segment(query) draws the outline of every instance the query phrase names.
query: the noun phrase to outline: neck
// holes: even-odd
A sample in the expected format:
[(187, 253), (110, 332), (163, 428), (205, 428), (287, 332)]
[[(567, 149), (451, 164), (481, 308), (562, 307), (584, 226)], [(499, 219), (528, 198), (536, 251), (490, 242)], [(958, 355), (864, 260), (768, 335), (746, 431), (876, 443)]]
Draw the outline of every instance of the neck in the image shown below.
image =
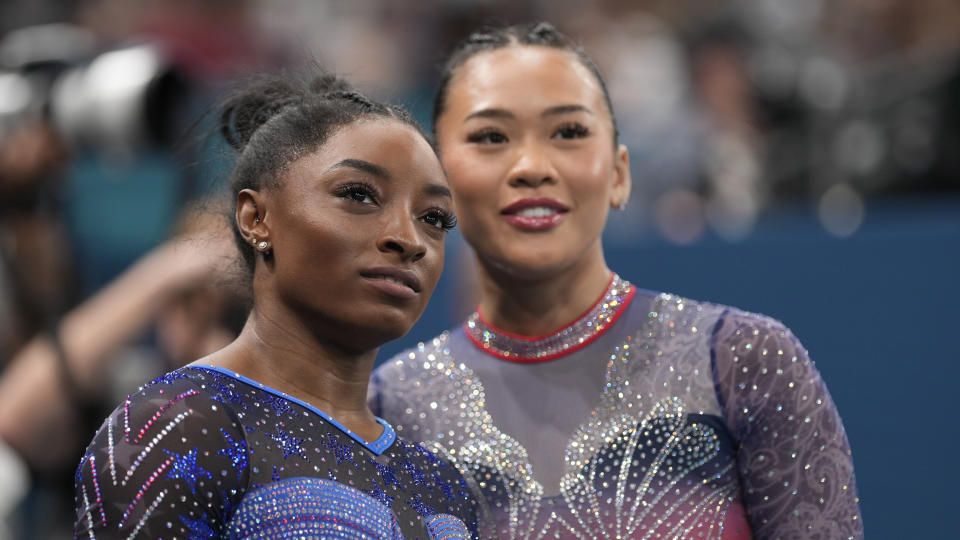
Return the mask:
[(198, 362), (224, 367), (313, 405), (368, 441), (378, 438), (383, 431), (366, 404), (367, 388), (377, 349), (360, 352), (350, 351), (319, 337), (306, 326), (302, 320), (285, 311), (286, 315), (277, 315), (277, 311), (254, 307), (239, 337), (227, 347)]
[(589, 254), (572, 266), (544, 277), (534, 278), (523, 278), (520, 272), (506, 272), (497, 266), (480, 261), (481, 296), (480, 309), (485, 320), (501, 330), (524, 336), (540, 336), (551, 333), (568, 325), (589, 309), (605, 291), (609, 283), (611, 272), (606, 264), (598, 241)]

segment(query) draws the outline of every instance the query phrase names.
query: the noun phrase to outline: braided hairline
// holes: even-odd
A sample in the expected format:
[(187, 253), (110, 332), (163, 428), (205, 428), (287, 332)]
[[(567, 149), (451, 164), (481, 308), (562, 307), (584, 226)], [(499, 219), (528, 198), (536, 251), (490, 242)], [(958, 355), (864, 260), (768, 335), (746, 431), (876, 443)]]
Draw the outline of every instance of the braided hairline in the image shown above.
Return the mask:
[(340, 90), (326, 93), (323, 97), (329, 99), (342, 99), (353, 103), (371, 111), (376, 111), (387, 110), (388, 108), (381, 104), (374, 103), (365, 96), (353, 90)]
[[(324, 101), (342, 100), (361, 109), (361, 114), (388, 115), (392, 112), (390, 107), (374, 102), (359, 92), (352, 90), (336, 90), (318, 95), (310, 96), (306, 99), (302, 96), (293, 97), (273, 103), (257, 111), (257, 113), (266, 112), (267, 118), (258, 122), (259, 126), (254, 131), (249, 138), (247, 144), (253, 139), (253, 134), (289, 113), (301, 111), (307, 107), (319, 105)], [(319, 98), (319, 102), (313, 101)]]

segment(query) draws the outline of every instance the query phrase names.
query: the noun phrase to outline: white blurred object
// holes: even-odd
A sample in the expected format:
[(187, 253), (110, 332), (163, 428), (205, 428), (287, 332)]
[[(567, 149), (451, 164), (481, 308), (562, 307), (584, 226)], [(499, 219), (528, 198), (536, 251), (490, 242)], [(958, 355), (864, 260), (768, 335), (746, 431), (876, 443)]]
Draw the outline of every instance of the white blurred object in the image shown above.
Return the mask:
[(53, 113), (56, 122), (71, 139), (78, 139), (83, 134), (96, 134), (98, 139), (116, 147), (124, 147), (145, 137), (144, 128), (146, 122), (143, 116), (146, 108), (146, 89), (152, 81), (159, 77), (165, 66), (157, 49), (149, 45), (140, 45), (125, 49), (107, 52), (97, 58), (88, 66), (76, 68), (57, 81), (53, 89)]
[(7, 540), (13, 538), (9, 526), (9, 522), (12, 511), (18, 506), (29, 488), (29, 478), (27, 469), (21, 458), (8, 446), (0, 439), (0, 540)]
[(840, 65), (832, 59), (820, 57), (814, 57), (807, 61), (804, 66), (800, 78), (800, 94), (809, 105), (815, 108), (828, 111), (835, 111), (841, 109), (845, 104), (848, 97), (850, 83), (848, 75)]
[(817, 26), (823, 14), (824, 9), (822, 0), (808, 0), (799, 2), (792, 0), (739, 0), (737, 3), (740, 16), (754, 34), (768, 37), (777, 41), (795, 43), (804, 41), (817, 30)]
[(819, 217), (823, 226), (829, 233), (841, 238), (850, 236), (862, 225), (865, 215), (865, 205), (862, 196), (845, 183), (840, 183), (833, 186), (822, 195), (819, 204)]
[(710, 146), (706, 169), (711, 190), (711, 195), (707, 204), (706, 217), (712, 229), (720, 236), (729, 241), (740, 241), (751, 233), (759, 215), (762, 202), (760, 190), (761, 169), (755, 153), (740, 137), (727, 133), (716, 133), (710, 140)]
[(96, 43), (94, 35), (84, 28), (72, 24), (62, 23), (31, 26), (10, 31), (0, 42), (0, 65), (7, 68), (13, 68), (43, 62), (71, 62), (83, 59), (94, 51)]
[(678, 109), (684, 105), (688, 86), (683, 53), (679, 42), (669, 26), (652, 16), (634, 14), (629, 19), (615, 22), (615, 27), (598, 39), (603, 52), (609, 53), (608, 86), (611, 98), (617, 109), (617, 114), (649, 130), (655, 130), (675, 119)]
[[(691, 102), (690, 80), (683, 47), (673, 28), (655, 15), (638, 11), (627, 16), (614, 18), (593, 13), (597, 20), (583, 23), (578, 35), (607, 78), (606, 82), (618, 121), (621, 142), (630, 148), (631, 170), (634, 178), (629, 211), (612, 214), (607, 238), (612, 242), (630, 246), (636, 242), (638, 231), (653, 225), (672, 242), (688, 243), (700, 236), (702, 229), (696, 223), (702, 216), (691, 198), (684, 195), (661, 198), (677, 189), (692, 192), (697, 188), (702, 131), (700, 113)], [(684, 225), (673, 206), (687, 210), (694, 222)]]
[(143, 145), (164, 144), (173, 136), (189, 89), (189, 79), (172, 62), (161, 42), (133, 40), (119, 48), (97, 53), (87, 31), (70, 25), (38, 25), (17, 30), (0, 39), (0, 138), (27, 115), (42, 116), (49, 114), (49, 120), (66, 142), (78, 145), (90, 144), (121, 155), (128, 155)]
[(849, 123), (839, 130), (833, 145), (834, 159), (844, 170), (855, 175), (861, 175), (865, 176), (875, 171), (884, 155), (887, 145), (882, 131), (876, 123), (865, 120), (856, 120)]
[(0, 73), (0, 117), (19, 112), (29, 106), (31, 101), (31, 88), (27, 80), (12, 73)]
[(677, 189), (666, 192), (657, 199), (654, 208), (654, 217), (657, 228), (665, 238), (674, 243), (684, 245), (693, 243), (703, 234), (705, 227), (703, 199), (696, 193), (685, 189)]

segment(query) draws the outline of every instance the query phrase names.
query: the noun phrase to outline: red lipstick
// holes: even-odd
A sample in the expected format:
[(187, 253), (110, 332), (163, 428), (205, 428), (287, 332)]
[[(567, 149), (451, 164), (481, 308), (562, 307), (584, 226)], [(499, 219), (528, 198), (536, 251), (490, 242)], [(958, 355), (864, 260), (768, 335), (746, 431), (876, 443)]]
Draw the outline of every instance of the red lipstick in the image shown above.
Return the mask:
[(543, 231), (551, 229), (563, 221), (567, 212), (569, 212), (569, 207), (560, 201), (549, 198), (525, 198), (516, 201), (503, 208), (500, 213), (504, 220), (511, 225), (522, 230), (531, 231)]

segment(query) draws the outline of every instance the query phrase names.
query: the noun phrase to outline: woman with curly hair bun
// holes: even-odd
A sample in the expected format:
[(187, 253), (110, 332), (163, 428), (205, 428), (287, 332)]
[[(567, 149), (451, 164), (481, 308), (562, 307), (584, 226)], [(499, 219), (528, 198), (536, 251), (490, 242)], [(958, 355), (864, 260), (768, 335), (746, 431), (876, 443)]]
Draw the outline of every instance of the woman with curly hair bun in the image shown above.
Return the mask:
[(388, 422), (374, 416), (365, 403), (368, 380), (379, 345), (404, 335), (422, 313), (442, 271), (445, 235), (456, 223), (450, 191), (436, 153), (409, 114), (399, 108), (369, 100), (332, 75), (322, 75), (307, 84), (286, 76), (266, 77), (239, 90), (222, 104), (223, 136), (239, 152), (231, 183), (236, 202), (235, 237), (252, 274), (252, 309), (240, 336), (225, 348), (147, 384), (125, 400), (103, 424), (81, 461), (76, 476), (76, 537), (93, 538), (467, 538), (475, 524), (475, 510), (459, 472), (421, 445), (401, 440)]

